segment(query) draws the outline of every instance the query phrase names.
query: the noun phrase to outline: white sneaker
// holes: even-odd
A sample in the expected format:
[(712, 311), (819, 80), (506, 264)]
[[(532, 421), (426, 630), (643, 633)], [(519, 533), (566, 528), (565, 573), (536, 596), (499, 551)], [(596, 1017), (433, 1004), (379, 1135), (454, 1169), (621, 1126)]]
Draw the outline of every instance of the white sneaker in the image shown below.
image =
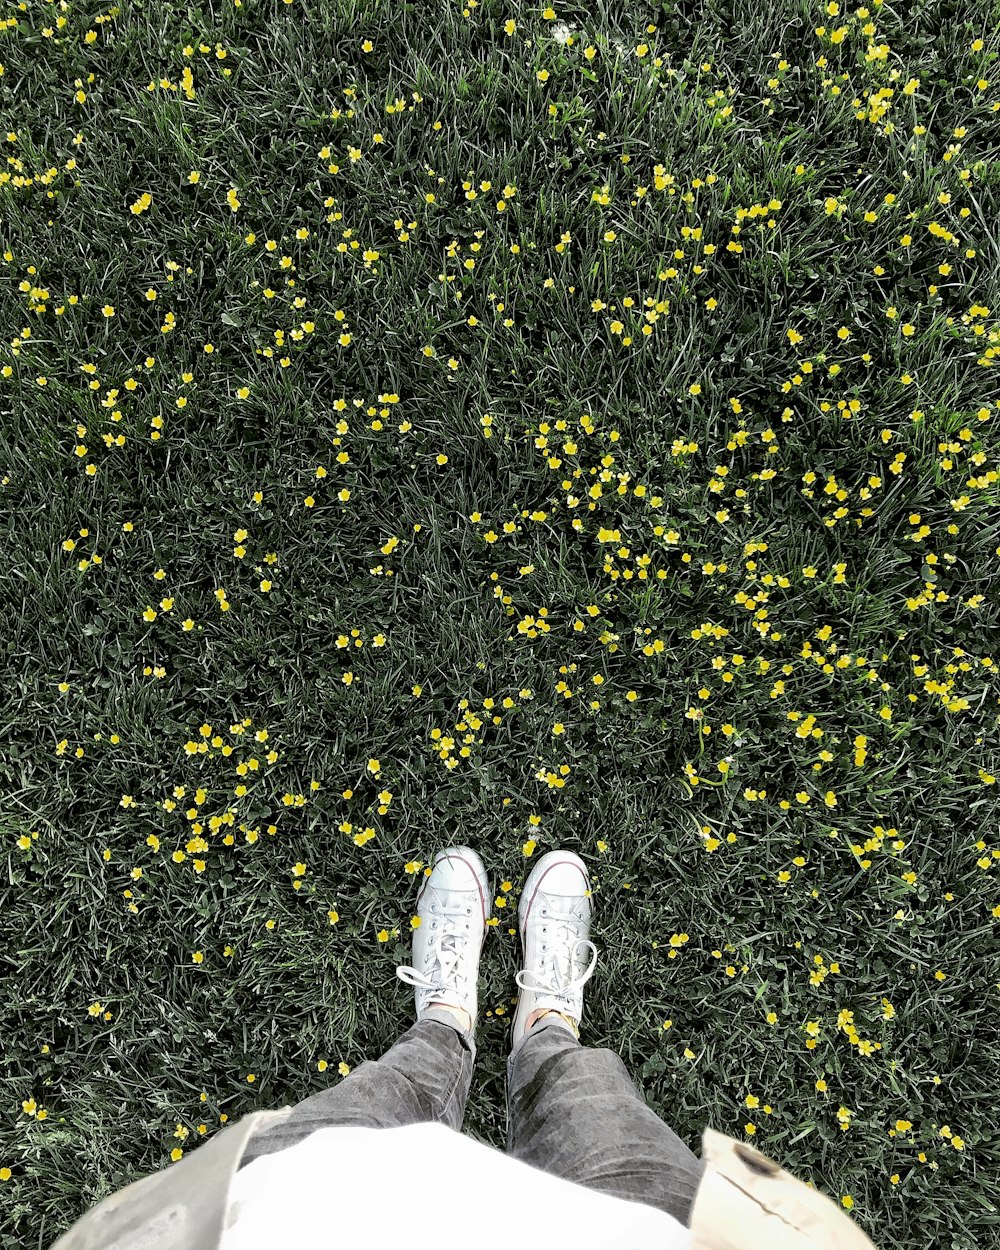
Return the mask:
[[(574, 1021), (576, 1034), (583, 1014), (583, 986), (593, 973), (597, 960), (597, 948), (588, 939), (592, 912), (588, 870), (580, 857), (569, 851), (551, 851), (542, 856), (531, 871), (523, 889), (518, 909), (518, 919), (525, 966), (514, 978), (521, 990), (512, 1029), (512, 1049), (524, 1035), (527, 1019), (537, 1010), (547, 1008), (563, 1013)], [(586, 964), (585, 953), (588, 946), (592, 952), (590, 963)]]
[(412, 935), (412, 966), (400, 966), (395, 970), (398, 978), (415, 989), (416, 1017), (421, 1021), (433, 1002), (443, 1002), (467, 1011), (475, 1031), (478, 1009), (478, 980), (481, 949), (488, 927), (492, 903), (487, 872), (479, 855), (469, 846), (454, 846), (439, 852), (434, 859), (431, 874), (425, 878), (418, 894), (416, 911), (422, 922)]

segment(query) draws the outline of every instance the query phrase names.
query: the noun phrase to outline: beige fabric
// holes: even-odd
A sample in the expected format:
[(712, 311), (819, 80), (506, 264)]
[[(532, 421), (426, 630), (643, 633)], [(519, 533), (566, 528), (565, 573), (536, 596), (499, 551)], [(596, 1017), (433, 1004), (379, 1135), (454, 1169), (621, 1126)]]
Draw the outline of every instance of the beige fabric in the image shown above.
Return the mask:
[[(754, 1148), (706, 1127), (702, 1139), (702, 1156), (706, 1165), (691, 1214), (692, 1250), (876, 1250), (872, 1242), (832, 1200), (805, 1185)], [(113, 1193), (88, 1211), (52, 1246), (50, 1250), (218, 1250), (230, 1183), (251, 1132), (291, 1115), (292, 1105), (277, 1110), (251, 1113), (220, 1131), (178, 1162)]]
[(756, 1149), (706, 1127), (702, 1137), (702, 1160), (707, 1164), (691, 1212), (692, 1250), (878, 1250), (868, 1237), (832, 1199), (804, 1184)]
[(51, 1246), (50, 1250), (217, 1250), (222, 1234), (229, 1186), (251, 1133), (289, 1117), (294, 1109), (291, 1104), (277, 1110), (253, 1112), (226, 1126), (177, 1161), (110, 1194), (87, 1211)]

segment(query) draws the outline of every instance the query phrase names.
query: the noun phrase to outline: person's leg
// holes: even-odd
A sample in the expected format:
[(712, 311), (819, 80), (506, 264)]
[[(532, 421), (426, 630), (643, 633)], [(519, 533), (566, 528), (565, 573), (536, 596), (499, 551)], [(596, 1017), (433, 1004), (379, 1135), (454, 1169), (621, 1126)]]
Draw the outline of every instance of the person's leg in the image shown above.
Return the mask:
[(559, 1015), (543, 1015), (515, 1046), (507, 1062), (508, 1098), (508, 1153), (526, 1163), (569, 1180), (624, 1199), (660, 1208), (687, 1226), (705, 1166), (666, 1123), (654, 1113), (632, 1081), (620, 1056), (610, 1049), (584, 1047)]
[(342, 1081), (299, 1102), (285, 1120), (248, 1138), (239, 1169), (261, 1156), (297, 1144), (318, 1129), (339, 1125), (390, 1127), (435, 1119), (460, 1132), (469, 1092), (476, 1052), (474, 1037), (460, 1023), (455, 1013), (444, 1007), (433, 1007), (378, 1060), (362, 1062)]

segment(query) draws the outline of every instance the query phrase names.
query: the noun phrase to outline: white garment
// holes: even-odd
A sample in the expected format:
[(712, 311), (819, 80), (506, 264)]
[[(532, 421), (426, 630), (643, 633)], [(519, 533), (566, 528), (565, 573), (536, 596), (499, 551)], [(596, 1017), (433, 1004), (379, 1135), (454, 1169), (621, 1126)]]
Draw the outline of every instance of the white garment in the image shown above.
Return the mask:
[(225, 1228), (218, 1250), (319, 1250), (353, 1244), (363, 1234), (366, 1243), (420, 1250), (440, 1250), (441, 1244), (469, 1244), (480, 1250), (510, 1250), (514, 1225), (529, 1234), (531, 1244), (544, 1244), (547, 1234), (568, 1250), (691, 1250), (690, 1229), (657, 1208), (611, 1196), (545, 1172), (435, 1121), (388, 1128), (336, 1126), (318, 1130), (296, 1145), (260, 1157), (235, 1173), (229, 1188)]

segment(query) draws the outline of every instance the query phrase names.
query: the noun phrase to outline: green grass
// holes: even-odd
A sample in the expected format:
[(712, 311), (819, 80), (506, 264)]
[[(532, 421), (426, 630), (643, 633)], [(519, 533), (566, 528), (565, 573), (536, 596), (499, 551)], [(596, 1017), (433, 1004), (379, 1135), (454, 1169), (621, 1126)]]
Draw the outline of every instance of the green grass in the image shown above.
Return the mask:
[[(561, 44), (542, 9), (497, 3), (139, 5), (92, 4), (6, 6), (0, 99), (8, 126), (0, 192), (4, 700), (0, 706), (0, 829), (4, 850), (0, 1247), (47, 1246), (90, 1205), (251, 1111), (294, 1103), (387, 1048), (413, 1020), (413, 995), (393, 975), (407, 961), (419, 873), (450, 842), (477, 846), (506, 905), (484, 948), (478, 1064), (465, 1127), (481, 1141), (504, 1144), (504, 1071), (518, 962), (515, 905), (535, 851), (574, 848), (592, 868), (599, 967), (587, 990), (583, 1041), (620, 1052), (652, 1105), (697, 1152), (705, 1124), (753, 1144), (845, 1206), (877, 1246), (979, 1250), (997, 1238), (998, 933), (1000, 292), (998, 3), (883, 5), (831, 17), (820, 3), (559, 5), (575, 41)], [(884, 116), (866, 111), (882, 87), (893, 90)]]

